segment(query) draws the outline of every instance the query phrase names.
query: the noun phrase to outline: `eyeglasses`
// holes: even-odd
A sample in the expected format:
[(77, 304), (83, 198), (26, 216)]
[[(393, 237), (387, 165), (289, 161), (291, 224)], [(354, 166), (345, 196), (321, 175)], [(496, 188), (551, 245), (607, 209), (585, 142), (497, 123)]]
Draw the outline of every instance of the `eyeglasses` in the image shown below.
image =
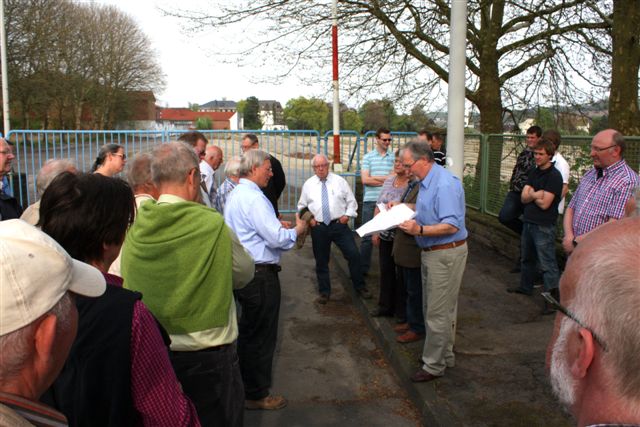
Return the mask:
[(14, 153), (10, 150), (0, 150), (0, 154), (5, 155), (10, 155)]
[(380, 138), (381, 141), (386, 142), (392, 142), (392, 138)]
[(602, 347), (604, 351), (608, 351), (605, 343), (593, 329), (587, 326), (581, 321), (571, 312), (567, 308), (562, 305), (548, 292), (541, 292), (541, 294), (546, 301), (555, 309), (559, 311), (567, 317), (577, 323), (581, 327), (586, 330), (590, 332), (596, 342)]
[(405, 169), (409, 169), (418, 161), (420, 160), (417, 160), (412, 163), (410, 164), (403, 163), (402, 165)]
[(124, 160), (126, 160), (127, 157), (126, 154), (116, 153), (112, 153), (112, 155), (121, 157)]
[(394, 163), (400, 163), (403, 161), (400, 159), (396, 159), (395, 158)]
[(607, 147), (599, 148), (600, 147), (591, 146), (591, 151), (601, 152), (606, 150), (617, 146), (617, 144), (614, 144)]

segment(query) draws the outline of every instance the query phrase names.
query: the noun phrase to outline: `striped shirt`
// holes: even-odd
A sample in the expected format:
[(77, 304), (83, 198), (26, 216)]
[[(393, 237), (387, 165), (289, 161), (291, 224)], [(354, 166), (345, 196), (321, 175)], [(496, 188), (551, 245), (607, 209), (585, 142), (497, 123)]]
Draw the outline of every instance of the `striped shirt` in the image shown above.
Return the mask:
[(598, 169), (594, 168), (588, 171), (580, 181), (579, 185), (568, 206), (574, 210), (572, 226), (575, 237), (589, 232), (612, 219), (621, 219), (625, 213), (625, 205), (630, 198), (633, 190), (640, 185), (639, 175), (627, 165), (623, 159), (606, 168), (601, 169), (603, 175), (598, 179)]
[(64, 427), (68, 425), (66, 417), (62, 414), (54, 409), (39, 402), (32, 401), (16, 395), (0, 392), (0, 426), (27, 426), (50, 427)]
[[(364, 155), (361, 167), (361, 171), (365, 171), (369, 172), (369, 176), (388, 176), (393, 169), (395, 159), (392, 150), (388, 150), (384, 155), (380, 155), (376, 148)], [(376, 202), (382, 190), (382, 186), (374, 186), (364, 185), (364, 193), (363, 202)]]

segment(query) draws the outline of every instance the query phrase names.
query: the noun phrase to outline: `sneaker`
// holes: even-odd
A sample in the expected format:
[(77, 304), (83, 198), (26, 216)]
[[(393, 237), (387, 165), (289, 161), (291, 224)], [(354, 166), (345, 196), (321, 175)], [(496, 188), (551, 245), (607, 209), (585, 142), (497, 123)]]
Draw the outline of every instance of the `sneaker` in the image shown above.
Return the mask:
[(408, 343), (419, 341), (424, 338), (425, 334), (418, 334), (410, 330), (409, 330), (403, 334), (396, 337), (396, 341), (403, 344)]
[(357, 291), (358, 295), (364, 299), (371, 299), (372, 297), (372, 295), (369, 290), (365, 287), (358, 290)]
[(245, 400), (245, 409), (254, 410), (278, 410), (284, 408), (287, 404), (287, 400), (282, 396), (274, 396), (270, 395), (260, 400)]
[(409, 324), (407, 323), (402, 323), (404, 324), (399, 324), (397, 325), (393, 328), (396, 333), (398, 333), (402, 334), (408, 331), (409, 329)]

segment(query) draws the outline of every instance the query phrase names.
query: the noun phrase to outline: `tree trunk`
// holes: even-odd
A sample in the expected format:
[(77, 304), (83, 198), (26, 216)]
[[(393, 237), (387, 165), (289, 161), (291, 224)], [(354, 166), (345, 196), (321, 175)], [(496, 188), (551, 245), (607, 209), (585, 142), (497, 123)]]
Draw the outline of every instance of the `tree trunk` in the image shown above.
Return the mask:
[(611, 127), (626, 135), (640, 135), (640, 112), (638, 106), (638, 76), (640, 65), (640, 1), (614, 0), (614, 6), (612, 32), (612, 61), (611, 88), (609, 100), (609, 123)]

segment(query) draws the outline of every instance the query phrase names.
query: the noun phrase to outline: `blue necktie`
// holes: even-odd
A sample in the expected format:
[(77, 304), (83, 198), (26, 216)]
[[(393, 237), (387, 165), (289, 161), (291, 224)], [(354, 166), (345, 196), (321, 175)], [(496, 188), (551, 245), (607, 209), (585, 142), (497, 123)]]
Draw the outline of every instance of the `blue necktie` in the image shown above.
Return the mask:
[(322, 180), (322, 207), (323, 221), (325, 225), (329, 225), (331, 221), (331, 217), (329, 203), (328, 192), (326, 184), (326, 180)]

